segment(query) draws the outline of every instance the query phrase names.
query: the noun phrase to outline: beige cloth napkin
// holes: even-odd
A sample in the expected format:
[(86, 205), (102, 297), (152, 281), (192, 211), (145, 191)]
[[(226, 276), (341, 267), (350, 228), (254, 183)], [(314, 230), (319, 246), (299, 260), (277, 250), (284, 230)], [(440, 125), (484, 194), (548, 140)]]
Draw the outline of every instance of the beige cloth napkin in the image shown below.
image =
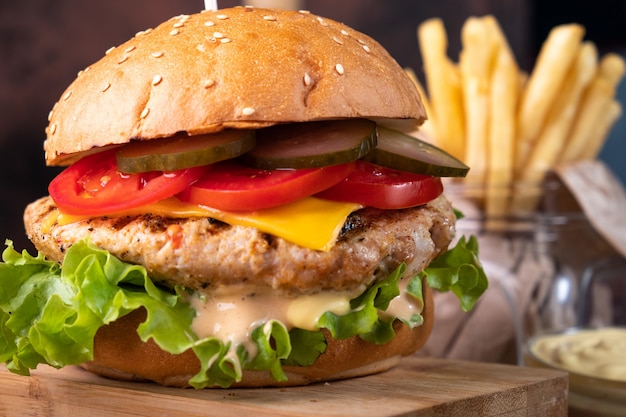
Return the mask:
[(626, 257), (626, 192), (620, 182), (603, 162), (595, 160), (591, 160), (557, 167), (556, 172), (569, 189), (598, 233), (602, 235), (622, 256)]

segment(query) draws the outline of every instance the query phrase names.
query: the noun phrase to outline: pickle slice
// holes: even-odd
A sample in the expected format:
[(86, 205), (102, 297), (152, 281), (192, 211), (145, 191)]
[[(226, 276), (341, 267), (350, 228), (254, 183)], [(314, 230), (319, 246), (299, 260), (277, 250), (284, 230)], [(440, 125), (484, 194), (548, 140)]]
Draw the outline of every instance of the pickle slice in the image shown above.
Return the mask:
[(320, 167), (350, 162), (361, 158), (372, 150), (376, 144), (376, 123), (366, 119), (347, 119), (340, 120), (294, 123), (274, 126), (257, 131), (257, 146), (242, 157), (244, 163), (260, 169), (294, 168), (294, 169)]
[(180, 134), (171, 137), (146, 141), (134, 141), (123, 147), (116, 153), (116, 159), (119, 171), (126, 173), (138, 173), (152, 171), (171, 171), (214, 163), (219, 161), (237, 157), (255, 147), (255, 130), (226, 130), (217, 133), (189, 136), (185, 134)]
[(389, 168), (415, 173), (441, 177), (465, 177), (469, 170), (468, 166), (443, 150), (433, 145), (399, 131), (380, 126), (378, 126), (378, 143), (376, 148), (362, 159)]

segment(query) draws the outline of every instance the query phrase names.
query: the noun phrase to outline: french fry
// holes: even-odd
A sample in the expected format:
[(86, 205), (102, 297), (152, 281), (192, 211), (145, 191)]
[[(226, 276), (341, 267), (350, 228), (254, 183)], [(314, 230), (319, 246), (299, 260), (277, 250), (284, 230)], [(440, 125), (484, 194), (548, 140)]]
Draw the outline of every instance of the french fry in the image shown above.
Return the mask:
[[(534, 69), (528, 74), (521, 70), (502, 30), (493, 16), (467, 18), (461, 33), (462, 47), (458, 66), (446, 57), (447, 40), (442, 21), (434, 18), (418, 26), (418, 38), (422, 52), (430, 103), (431, 127), (427, 127), (437, 139), (437, 144), (472, 167), (464, 183), (471, 188), (471, 198), (485, 210), (486, 219), (499, 219), (508, 214), (529, 214), (535, 209), (541, 193), (540, 186), (547, 172), (566, 162), (596, 158), (610, 130), (624, 110), (615, 97), (616, 88), (626, 73), (626, 63), (618, 54), (607, 54), (599, 61), (597, 47), (591, 42), (583, 42), (584, 28), (577, 24), (567, 24), (554, 27), (542, 46)], [(484, 224), (488, 229), (493, 223), (489, 220)], [(463, 143), (454, 142), (463, 137)]]
[[(547, 172), (556, 165), (566, 143), (577, 109), (580, 98), (598, 70), (598, 54), (596, 46), (590, 42), (584, 42), (580, 49), (578, 55), (564, 81), (562, 91), (549, 111), (544, 126), (535, 142), (535, 146), (531, 150), (527, 162), (518, 175), (519, 184), (527, 184), (532, 187), (540, 183)], [(530, 196), (516, 193), (512, 205), (514, 211), (520, 213), (526, 213), (534, 209), (538, 200), (537, 196)]]
[(491, 79), (489, 110), (490, 118), (488, 128), (488, 167), (486, 181), (487, 197), (485, 207), (487, 218), (501, 218), (508, 213), (509, 208), (510, 194), (509, 186), (513, 179), (513, 173), (516, 127), (516, 113), (520, 88), (520, 72), (514, 56), (496, 20), (491, 16), (487, 16), (484, 20), (496, 42), (496, 48), (493, 72)]
[(436, 128), (438, 144), (457, 158), (463, 158), (464, 146), (464, 118), (459, 85), (454, 67), (447, 56), (447, 37), (443, 23), (440, 19), (434, 18), (426, 21), (418, 26), (417, 34), (426, 74), (426, 83), (429, 95), (432, 116), (437, 123)]
[(601, 76), (611, 85), (615, 88), (617, 87), (624, 76), (626, 69), (626, 64), (624, 60), (620, 55), (613, 53), (609, 53), (604, 55), (600, 63), (599, 71)]
[(582, 160), (592, 160), (597, 158), (608, 134), (615, 123), (621, 116), (623, 110), (621, 104), (616, 100), (612, 100), (608, 107), (607, 111), (602, 114), (597, 122), (595, 127), (587, 141), (585, 148), (581, 153), (579, 159)]
[(518, 115), (516, 157), (516, 170), (518, 174), (523, 170), (537, 136), (540, 132), (549, 110), (562, 90), (562, 84), (578, 52), (585, 29), (579, 24), (567, 24), (554, 27), (550, 32), (540, 51), (535, 67), (531, 73), (522, 95)]
[(469, 17), (462, 28), (461, 35), (463, 49), (460, 58), (459, 66), (461, 74), (461, 82), (465, 115), (465, 163), (472, 167), (465, 180), (480, 184), (484, 183), (487, 169), (488, 141), (489, 109), (489, 97), (491, 85), (491, 76), (493, 68), (493, 58), (496, 42), (484, 20), (476, 17)]
[[(566, 163), (580, 160), (585, 153), (585, 149), (588, 143), (594, 135), (594, 131), (597, 127), (598, 120), (608, 111), (616, 91), (617, 85), (624, 75), (626, 68), (624, 61), (618, 54), (607, 54), (601, 59), (598, 72), (587, 88), (581, 99), (576, 115), (575, 122), (571, 127), (568, 140), (560, 157), (559, 163)], [(591, 147), (597, 148), (598, 144)]]
[(431, 138), (430, 142), (438, 146), (439, 146), (436, 142), (436, 133), (435, 129), (436, 123), (434, 120), (434, 113), (432, 110), (429, 99), (421, 83), (417, 77), (414, 71), (410, 68), (405, 68), (406, 73), (415, 85), (417, 90), (420, 95), (426, 112), (428, 117), (424, 122), (419, 128), (420, 131), (424, 133), (427, 137)]
[(596, 46), (590, 42), (585, 42), (581, 47), (577, 57), (564, 81), (562, 90), (549, 112), (545, 123), (529, 155), (527, 162), (519, 175), (519, 181), (525, 183), (537, 183), (542, 180), (546, 172), (556, 165), (562, 152), (575, 117), (579, 101), (583, 93), (596, 73), (598, 66), (598, 54)]

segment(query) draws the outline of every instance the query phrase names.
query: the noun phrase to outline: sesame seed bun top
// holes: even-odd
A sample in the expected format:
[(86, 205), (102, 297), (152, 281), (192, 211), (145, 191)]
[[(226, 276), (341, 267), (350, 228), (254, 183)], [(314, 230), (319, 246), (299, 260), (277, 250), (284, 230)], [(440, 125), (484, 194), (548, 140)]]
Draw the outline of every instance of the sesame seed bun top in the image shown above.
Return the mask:
[(302, 11), (273, 10), (237, 7), (175, 17), (153, 29), (141, 32), (125, 43), (108, 51), (102, 59), (81, 72), (55, 105), (51, 114), (44, 147), (47, 165), (67, 165), (103, 146), (126, 143), (133, 139), (145, 140), (170, 136), (179, 132), (194, 134), (214, 132), (227, 128), (259, 128), (277, 123), (353, 117), (413, 119), (420, 124), (426, 116), (417, 89), (398, 64), (381, 45), (371, 38), (343, 24)]

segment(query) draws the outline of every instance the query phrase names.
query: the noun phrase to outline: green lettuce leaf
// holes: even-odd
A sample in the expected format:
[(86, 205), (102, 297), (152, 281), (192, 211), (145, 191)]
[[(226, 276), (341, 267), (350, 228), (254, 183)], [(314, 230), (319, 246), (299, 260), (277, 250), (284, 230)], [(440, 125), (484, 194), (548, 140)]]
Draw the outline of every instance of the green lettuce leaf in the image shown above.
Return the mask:
[[(33, 257), (25, 252), (21, 254), (15, 251), (11, 242), (7, 242), (0, 268), (0, 331), (0, 359), (13, 372), (26, 375), (40, 363), (58, 367), (83, 363), (93, 358), (93, 342), (95, 334), (99, 328), (139, 308), (146, 309), (147, 319), (136, 329), (143, 342), (152, 339), (164, 350), (176, 354), (192, 348), (204, 366), (191, 382), (197, 388), (215, 385), (228, 386), (241, 378), (241, 365), (246, 359), (246, 352), (230, 345), (214, 338), (199, 339), (189, 330), (196, 312), (185, 299), (182, 287), (173, 294), (154, 285), (143, 267), (127, 264), (86, 242), (76, 243), (67, 251), (62, 269), (42, 256)], [(258, 359), (255, 363), (255, 368), (275, 371), (279, 359)], [(257, 340), (267, 339), (261, 344), (269, 347), (271, 338), (278, 338), (275, 331), (257, 336)]]
[(421, 274), (426, 277), (429, 286), (440, 291), (452, 291), (460, 301), (462, 310), (467, 312), (472, 309), (479, 298), (488, 288), (488, 281), (478, 257), (478, 242), (476, 236), (471, 236), (468, 241), (463, 235), (454, 247), (436, 258)]
[[(145, 309), (148, 317), (136, 330), (143, 341), (151, 339), (165, 351), (176, 354), (192, 349), (201, 362), (201, 369), (189, 382), (196, 388), (215, 386), (227, 387), (240, 380), (244, 369), (267, 370), (278, 382), (286, 379), (282, 365), (309, 366), (327, 349), (323, 332), (287, 328), (282, 322), (271, 320), (252, 330), (252, 339), (257, 348), (252, 356), (243, 346), (211, 337), (200, 339), (190, 329), (196, 313), (187, 300), (191, 295), (181, 286), (172, 292), (156, 286), (149, 278), (144, 267), (125, 263), (85, 241), (76, 243), (67, 251), (62, 268), (39, 253), (36, 257), (15, 251), (12, 242), (7, 241), (0, 265), (0, 359), (11, 372), (26, 375), (39, 364), (48, 364), (57, 368), (81, 363), (93, 359), (93, 339), (99, 328), (139, 308)], [(393, 319), (379, 313), (386, 310), (391, 300), (400, 294), (399, 283), (406, 267), (402, 265), (387, 277), (369, 288), (365, 293), (351, 301), (351, 311), (341, 317), (327, 311), (319, 320), (318, 328), (327, 328), (335, 338), (359, 337), (375, 343), (385, 343), (394, 337)], [(406, 293), (422, 301), (422, 280), (426, 278), (429, 285), (442, 290), (450, 290), (459, 296), (464, 309), (470, 309), (488, 285), (477, 258), (476, 240), (460, 241), (459, 245), (433, 262), (433, 267), (409, 280)], [(424, 319), (418, 314), (398, 318), (411, 327), (422, 325)]]
[(328, 329), (334, 339), (344, 339), (359, 335), (365, 340), (379, 344), (383, 344), (392, 339), (395, 334), (392, 328), (393, 319), (385, 321), (379, 317), (379, 311), (385, 311), (393, 298), (400, 295), (399, 284), (400, 277), (404, 274), (407, 267), (403, 264), (386, 278), (370, 287), (366, 292), (351, 301), (351, 311), (344, 315), (337, 315), (331, 312), (324, 313), (318, 322), (318, 327)]
[(324, 334), (320, 331), (311, 331), (298, 328), (294, 328), (289, 332), (292, 349), (288, 357), (281, 362), (285, 365), (298, 366), (309, 366), (313, 364), (321, 354), (325, 352), (327, 346)]

